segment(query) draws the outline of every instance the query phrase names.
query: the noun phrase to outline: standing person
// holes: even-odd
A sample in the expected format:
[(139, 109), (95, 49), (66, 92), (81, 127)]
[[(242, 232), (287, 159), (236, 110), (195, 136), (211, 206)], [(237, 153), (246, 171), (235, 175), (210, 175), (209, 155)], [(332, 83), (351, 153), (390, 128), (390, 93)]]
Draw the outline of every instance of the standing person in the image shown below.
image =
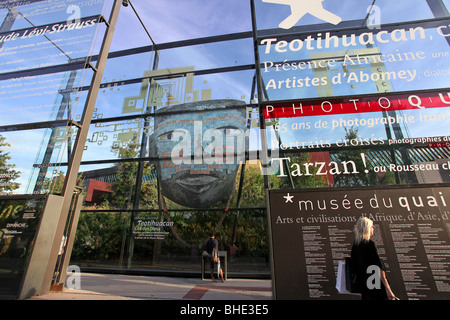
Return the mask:
[[(374, 232), (373, 221), (365, 217), (361, 217), (357, 222), (355, 226), (355, 238), (351, 253), (356, 275), (356, 280), (358, 288), (362, 295), (362, 300), (392, 300), (397, 299), (391, 289), (385, 273), (386, 269), (384, 263), (380, 258), (375, 243), (370, 239)], [(368, 286), (368, 278), (373, 276), (373, 271), (368, 271), (368, 267), (375, 266), (379, 268), (379, 274), (381, 281), (378, 281), (379, 286)]]
[[(215, 237), (214, 233), (212, 233), (209, 240), (207, 241), (206, 248), (210, 265), (210, 270), (212, 281), (213, 282), (215, 282), (214, 273), (214, 268), (215, 264), (220, 264), (220, 260), (218, 254), (218, 242), (215, 238)], [(225, 282), (224, 279), (222, 270), (219, 266), (219, 274), (222, 281), (223, 282)]]

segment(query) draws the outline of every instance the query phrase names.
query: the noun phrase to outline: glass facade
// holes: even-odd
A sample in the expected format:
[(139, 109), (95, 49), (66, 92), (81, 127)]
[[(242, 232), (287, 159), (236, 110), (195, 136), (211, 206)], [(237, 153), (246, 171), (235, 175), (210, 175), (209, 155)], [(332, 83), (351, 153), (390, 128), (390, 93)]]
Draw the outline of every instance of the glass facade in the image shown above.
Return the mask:
[[(210, 233), (214, 230), (223, 251), (228, 251), (228, 273), (264, 276), (271, 275), (266, 190), (406, 185), (450, 182), (448, 164), (450, 157), (447, 107), (450, 103), (448, 62), (450, 31), (449, 2), (437, 0), (391, 1), (310, 1), (309, 11), (269, 0), (195, 1), (171, 1), (139, 1), (121, 9), (108, 61), (105, 68), (79, 170), (78, 185), (84, 189), (84, 201), (70, 263), (83, 267), (198, 272), (202, 253)], [(101, 46), (100, 39), (113, 1), (102, 0), (82, 1), (56, 1), (29, 1), (24, 5), (15, 7), (15, 0), (0, 6), (0, 97), (0, 192), (5, 195), (61, 193), (78, 128), (76, 123), (82, 120), (95, 64)]]
[[(331, 2), (323, 2), (323, 9), (309, 12), (302, 21), (310, 20), (310, 26), (284, 26), (289, 20), (266, 15), (273, 14), (267, 7), (277, 5), (264, 0), (258, 22), (263, 26), (269, 21), (281, 21), (278, 28), (258, 31), (258, 40), (261, 64), (261, 76), (264, 95), (263, 102), (267, 128), (277, 132), (277, 138), (269, 143), (271, 147), (279, 147), (281, 153), (307, 153), (313, 158), (326, 159), (327, 167), (319, 170), (317, 161), (304, 163), (289, 163), (295, 177), (320, 176), (330, 186), (343, 186), (432, 183), (448, 182), (448, 175), (441, 166), (439, 175), (433, 170), (421, 169), (419, 163), (445, 162), (448, 156), (447, 138), (444, 126), (448, 120), (446, 108), (449, 102), (447, 90), (448, 78), (446, 53), (448, 49), (448, 13), (444, 4), (439, 1), (417, 1), (407, 4), (381, 1), (365, 6), (358, 2), (347, 1), (344, 6), (333, 8)], [(343, 163), (344, 159), (352, 162), (353, 168), (337, 168), (337, 163)], [(291, 180), (291, 187), (303, 188)], [(289, 176), (283, 171), (279, 177)]]

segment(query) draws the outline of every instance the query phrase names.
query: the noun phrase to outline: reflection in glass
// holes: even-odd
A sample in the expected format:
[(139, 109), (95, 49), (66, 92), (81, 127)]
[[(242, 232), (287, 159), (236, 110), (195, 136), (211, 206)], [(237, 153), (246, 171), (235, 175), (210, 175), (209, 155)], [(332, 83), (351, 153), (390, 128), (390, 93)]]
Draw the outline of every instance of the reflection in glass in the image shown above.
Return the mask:
[(0, 279), (0, 292), (5, 300), (7, 296), (12, 297), (17, 296), (23, 280), (23, 275), (26, 270), (27, 264), (35, 238), (43, 213), (46, 201), (45, 197), (33, 196), (18, 196), (14, 197), (5, 197), (0, 199)]
[(263, 85), (266, 92), (264, 99), (272, 101), (277, 100), (300, 99), (319, 97), (354, 96), (365, 94), (444, 88), (449, 87), (447, 60), (445, 54), (448, 50), (448, 26), (446, 20), (377, 28), (338, 32), (319, 32), (315, 34), (300, 34), (293, 36), (265, 38), (260, 40)]
[[(207, 37), (233, 33), (244, 32), (251, 30), (251, 20), (250, 5), (249, 1), (235, 0), (208, 0), (210, 1), (197, 0), (188, 2), (184, 0), (172, 0), (169, 2), (151, 2), (151, 10), (148, 10), (148, 1), (135, 1), (133, 4), (138, 12), (146, 12), (143, 16), (145, 25), (151, 26), (151, 31), (152, 37), (156, 43), (167, 43), (189, 39)], [(129, 37), (127, 29), (129, 23), (129, 19), (123, 19), (122, 24), (118, 24), (118, 35), (122, 36)], [(132, 16), (131, 7), (121, 9), (121, 14)]]
[(7, 139), (0, 134), (0, 194), (4, 194), (15, 190), (19, 188), (20, 184), (14, 180), (20, 177), (21, 172), (16, 170), (16, 166), (13, 161), (12, 163), (10, 154), (6, 149), (12, 146), (5, 140)]
[[(286, 28), (288, 33), (297, 32), (304, 26), (311, 28), (315, 26), (326, 27), (330, 27), (335, 24), (339, 27), (347, 23), (353, 23), (355, 27), (362, 27), (367, 25), (366, 19), (374, 20), (374, 14), (379, 14), (378, 20), (381, 25), (386, 24), (407, 21), (421, 20), (433, 18), (430, 8), (426, 0), (404, 0), (398, 1), (380, 0), (375, 2), (371, 1), (348, 0), (344, 2), (331, 0), (324, 0), (317, 4), (318, 1), (309, 1), (310, 7), (308, 8), (311, 14), (301, 14), (305, 12), (303, 7), (290, 6), (288, 1), (272, 0), (255, 1), (258, 31), (280, 28), (279, 33), (286, 32)], [(281, 23), (287, 19), (285, 24)], [(300, 3), (303, 1), (296, 1)]]
[(84, 105), (84, 100), (85, 95), (80, 97), (80, 93), (78, 90), (93, 74), (87, 70), (72, 70), (74, 71), (59, 73), (51, 73), (27, 77), (9, 78), (0, 82), (0, 101), (1, 105), (0, 114), (0, 125), (7, 125), (21, 123), (42, 122), (56, 120), (66, 120), (73, 119), (74, 115), (80, 113)]
[[(151, 111), (154, 107), (158, 108), (185, 103), (203, 100), (232, 99), (247, 101), (252, 101), (251, 93), (254, 70), (215, 73), (203, 75), (195, 75), (195, 70), (191, 67), (149, 71), (141, 70), (144, 77), (128, 81), (124, 77), (112, 78), (112, 82), (108, 82), (101, 85), (93, 119), (105, 119), (124, 115), (141, 114)], [(86, 96), (87, 92), (83, 91), (80, 95), (80, 100)], [(75, 120), (80, 117), (81, 113), (76, 115)]]
[(176, 68), (194, 65), (196, 70), (201, 70), (233, 66), (250, 64), (254, 62), (253, 44), (251, 38), (245, 38), (236, 40), (215, 42), (197, 45), (186, 46), (170, 49), (160, 50), (161, 53), (158, 65), (160, 69), (171, 68)]

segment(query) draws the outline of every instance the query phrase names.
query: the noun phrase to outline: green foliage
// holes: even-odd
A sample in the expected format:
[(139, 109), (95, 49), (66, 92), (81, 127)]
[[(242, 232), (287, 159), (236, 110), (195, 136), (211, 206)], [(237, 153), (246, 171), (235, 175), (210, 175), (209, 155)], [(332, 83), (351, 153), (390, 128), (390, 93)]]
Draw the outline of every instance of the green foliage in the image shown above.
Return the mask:
[(265, 199), (264, 180), (264, 176), (260, 173), (260, 169), (257, 167), (248, 167), (245, 171), (244, 179), (242, 188), (241, 207), (265, 207), (266, 205)]
[[(170, 212), (170, 218), (174, 223), (178, 238), (172, 233), (164, 240), (158, 253), (162, 256), (190, 256), (192, 249), (201, 252), (204, 248), (205, 242), (209, 237), (210, 233), (216, 226), (224, 214), (225, 218), (216, 234), (221, 246), (220, 250), (228, 250), (233, 244), (232, 236), (237, 212), (228, 213), (213, 211), (206, 212)], [(125, 214), (117, 213), (83, 212), (80, 217), (71, 259), (84, 260), (103, 261), (120, 258), (124, 232), (128, 232), (129, 220)], [(254, 257), (268, 257), (267, 221), (265, 210), (252, 210), (240, 211), (237, 219), (236, 240), (235, 246), (237, 256)], [(136, 240), (133, 261), (152, 261), (156, 243), (152, 240)], [(140, 219), (147, 214), (140, 214)]]
[[(317, 176), (318, 168), (314, 166), (308, 169), (311, 175), (300, 175), (292, 176), (292, 182), (288, 181), (288, 179), (284, 179), (281, 187), (288, 188), (296, 188), (303, 189), (312, 188), (327, 187), (326, 177), (318, 175)], [(311, 163), (311, 158), (309, 153), (302, 153), (300, 154), (288, 154), (291, 160), (289, 164), (299, 164), (301, 168), (305, 163)]]
[(83, 212), (80, 216), (72, 254), (72, 257), (83, 259), (105, 260), (110, 258), (119, 257), (122, 240), (122, 236), (125, 223), (125, 216), (121, 214), (115, 213)]
[[(45, 178), (42, 187), (41, 191), (44, 193), (59, 194), (61, 194), (64, 186), (65, 180), (65, 174), (63, 171), (59, 171), (58, 176), (54, 176), (51, 178)], [(83, 181), (82, 174), (77, 175), (77, 186), (83, 185)]]
[(0, 135), (0, 192), (6, 192), (15, 190), (19, 188), (20, 184), (13, 181), (19, 177), (21, 172), (15, 170), (15, 165), (7, 164), (11, 158), (10, 153), (3, 150), (12, 146), (4, 140), (6, 138)]
[[(379, 175), (372, 170), (373, 164), (366, 156), (366, 163), (364, 164), (360, 154), (369, 152), (369, 149), (346, 149), (335, 154), (341, 162), (346, 161), (354, 161), (356, 168), (362, 168), (366, 167), (369, 171), (369, 174), (362, 171), (356, 174), (344, 175), (335, 175), (335, 187), (345, 187), (379, 185), (395, 184), (395, 178), (392, 172), (385, 173), (384, 175)], [(358, 139), (358, 129), (351, 128), (349, 129), (345, 128), (346, 134), (345, 139), (348, 140)]]
[[(174, 233), (168, 228), (163, 228), (170, 233), (163, 241), (146, 240), (138, 240), (134, 241), (133, 261), (157, 261), (160, 257), (189, 256), (193, 254), (199, 255), (212, 230), (217, 229), (216, 235), (221, 244), (221, 250), (227, 250), (234, 245), (239, 256), (268, 257), (267, 222), (265, 210), (261, 210), (225, 211), (228, 199), (226, 194), (223, 199), (213, 207), (220, 210), (200, 211), (193, 211), (182, 207), (166, 199), (167, 207), (170, 210), (166, 213), (161, 212), (157, 220), (167, 220), (166, 214), (170, 215), (170, 219), (174, 224)], [(126, 251), (120, 252), (125, 248), (123, 240), (129, 241), (128, 231), (130, 220), (117, 213), (86, 212), (81, 215), (73, 252), (73, 258), (98, 261), (126, 255)], [(133, 202), (135, 189), (135, 179), (137, 175), (138, 163), (131, 161), (122, 162), (116, 166), (116, 182), (109, 188), (113, 191), (102, 204), (102, 209), (130, 208)], [(247, 166), (245, 172), (242, 188), (240, 207), (266, 207), (264, 184), (264, 179), (258, 166)], [(158, 208), (158, 191), (156, 185), (142, 182), (139, 209), (153, 209)], [(136, 157), (139, 146), (136, 135), (126, 148), (119, 148), (118, 152), (122, 157), (131, 158)], [(238, 192), (234, 192), (233, 197), (229, 204), (231, 209), (236, 207)], [(140, 212), (138, 218), (158, 215), (157, 213), (148, 213)], [(153, 168), (150, 163), (144, 169), (144, 175), (150, 173)], [(236, 179), (236, 188), (239, 188), (240, 172)], [(279, 186), (279, 179), (273, 179), (272, 184)]]
[[(122, 162), (116, 166), (115, 183), (110, 186), (112, 193), (105, 196), (105, 201), (101, 206), (106, 209), (118, 208), (121, 209), (132, 207), (135, 195), (136, 178), (138, 173), (139, 163), (135, 161), (125, 161), (127, 162)], [(157, 208), (158, 191), (155, 184), (147, 183), (142, 183), (140, 191), (140, 209), (146, 209)], [(138, 134), (134, 134), (132, 140), (124, 147), (113, 148), (119, 155), (119, 157), (126, 159), (132, 159), (137, 156), (140, 145), (138, 141)], [(153, 165), (149, 163), (145, 163), (143, 171), (143, 176), (150, 174), (153, 169)]]

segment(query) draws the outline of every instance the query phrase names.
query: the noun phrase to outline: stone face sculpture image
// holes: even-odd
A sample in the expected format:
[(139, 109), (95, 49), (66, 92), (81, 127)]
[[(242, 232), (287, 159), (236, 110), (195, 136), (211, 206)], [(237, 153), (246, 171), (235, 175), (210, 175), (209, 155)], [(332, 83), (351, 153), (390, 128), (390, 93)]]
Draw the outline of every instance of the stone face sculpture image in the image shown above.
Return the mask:
[(187, 207), (196, 208), (207, 208), (230, 195), (233, 189), (237, 172), (245, 149), (245, 137), (247, 126), (245, 103), (237, 100), (210, 100), (183, 104), (168, 107), (158, 110), (155, 115), (154, 132), (150, 139), (150, 148), (151, 156), (157, 156), (160, 160), (155, 162), (163, 195), (174, 202)]

